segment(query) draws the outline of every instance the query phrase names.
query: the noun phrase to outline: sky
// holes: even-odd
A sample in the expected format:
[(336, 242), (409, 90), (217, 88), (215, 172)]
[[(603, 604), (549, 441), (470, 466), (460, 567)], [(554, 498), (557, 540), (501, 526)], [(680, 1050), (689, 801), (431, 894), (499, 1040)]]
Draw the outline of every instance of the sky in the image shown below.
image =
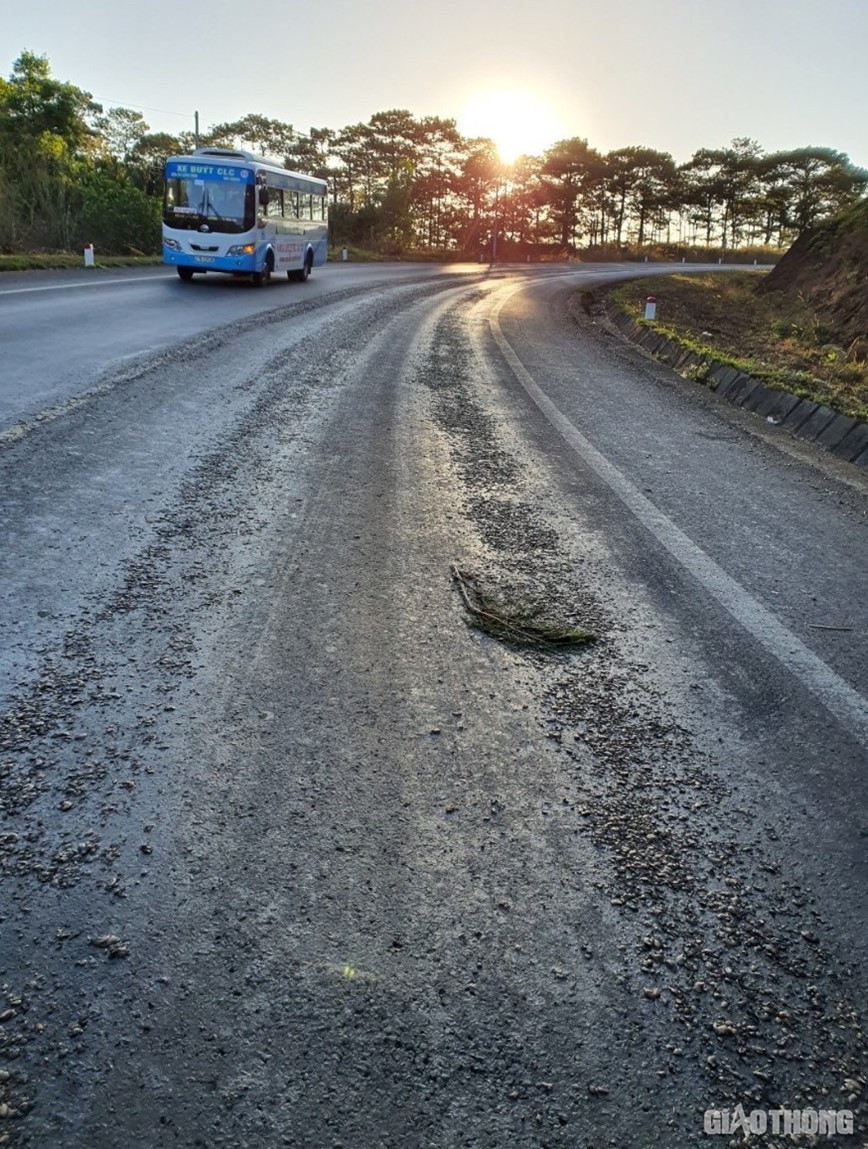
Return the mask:
[(300, 132), (315, 127), (341, 128), (392, 108), (456, 119), (463, 134), (492, 136), (507, 161), (519, 150), (539, 154), (558, 139), (580, 136), (602, 152), (633, 144), (658, 148), (683, 163), (700, 147), (722, 147), (735, 137), (751, 137), (769, 152), (816, 144), (846, 152), (853, 162), (868, 168), (868, 0), (367, 0), (213, 0), (196, 4), (151, 0), (134, 4), (111, 0), (0, 0), (0, 72), (6, 76), (23, 49), (48, 56), (54, 76), (90, 91), (102, 105), (140, 109), (153, 131), (192, 131), (196, 109), (203, 129), (254, 112), (290, 123)]

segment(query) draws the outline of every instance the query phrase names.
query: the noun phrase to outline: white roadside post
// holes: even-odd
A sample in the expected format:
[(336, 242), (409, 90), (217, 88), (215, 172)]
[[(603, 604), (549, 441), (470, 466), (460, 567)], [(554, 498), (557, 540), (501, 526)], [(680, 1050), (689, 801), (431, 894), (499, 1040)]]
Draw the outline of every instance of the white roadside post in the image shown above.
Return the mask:
[(92, 243), (84, 246), (83, 252), (84, 258), (84, 267), (94, 267), (94, 248)]
[(646, 298), (644, 315), (644, 319), (648, 321), (653, 321), (656, 316), (656, 310), (657, 302), (655, 297), (650, 296)]

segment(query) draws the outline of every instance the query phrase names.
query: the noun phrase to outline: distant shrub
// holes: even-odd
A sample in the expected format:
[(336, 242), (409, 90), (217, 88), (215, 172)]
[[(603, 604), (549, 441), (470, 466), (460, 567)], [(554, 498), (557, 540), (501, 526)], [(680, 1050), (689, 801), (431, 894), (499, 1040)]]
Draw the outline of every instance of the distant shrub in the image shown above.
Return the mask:
[(106, 253), (125, 254), (133, 249), (146, 255), (160, 252), (160, 202), (129, 183), (120, 181), (104, 172), (96, 170), (89, 173), (77, 189), (79, 202), (73, 213), (72, 234), (73, 246), (79, 247), (92, 242), (97, 249)]

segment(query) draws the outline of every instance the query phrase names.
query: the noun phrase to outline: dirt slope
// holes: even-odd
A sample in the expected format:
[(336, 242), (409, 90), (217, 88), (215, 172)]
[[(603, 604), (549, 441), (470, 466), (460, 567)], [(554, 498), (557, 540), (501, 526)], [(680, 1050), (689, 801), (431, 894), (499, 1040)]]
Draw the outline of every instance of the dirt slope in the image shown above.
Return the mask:
[(779, 291), (795, 296), (800, 294), (814, 307), (834, 338), (849, 345), (856, 340), (864, 341), (868, 351), (868, 200), (864, 200), (815, 228), (802, 234), (759, 288), (758, 293)]

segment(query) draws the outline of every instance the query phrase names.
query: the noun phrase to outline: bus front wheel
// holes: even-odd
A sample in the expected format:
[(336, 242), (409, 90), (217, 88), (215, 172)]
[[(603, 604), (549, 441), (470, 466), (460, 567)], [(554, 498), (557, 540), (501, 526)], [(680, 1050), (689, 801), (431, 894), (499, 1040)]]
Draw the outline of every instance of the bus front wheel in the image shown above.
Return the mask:
[(176, 270), (178, 275), (182, 281), (189, 282), (193, 279), (194, 271), (192, 268), (184, 266), (178, 266)]
[(261, 272), (254, 272), (252, 276), (253, 285), (257, 287), (261, 287), (267, 284), (270, 280), (273, 269), (272, 255), (269, 254), (266, 259)]

